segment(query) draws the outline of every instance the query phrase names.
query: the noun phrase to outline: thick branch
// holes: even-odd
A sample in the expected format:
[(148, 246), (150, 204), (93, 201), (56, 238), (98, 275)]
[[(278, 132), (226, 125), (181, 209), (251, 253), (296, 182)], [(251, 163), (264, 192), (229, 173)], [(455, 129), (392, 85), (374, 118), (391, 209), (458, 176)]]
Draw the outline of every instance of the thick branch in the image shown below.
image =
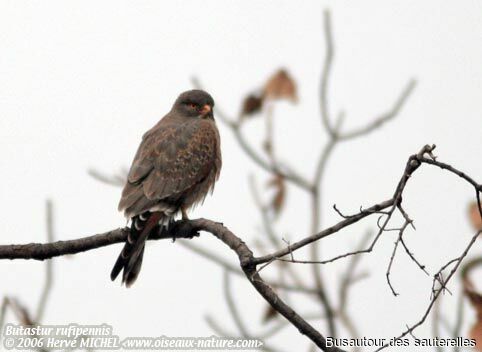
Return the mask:
[(220, 223), (216, 223), (205, 219), (199, 219), (190, 222), (195, 230), (201, 230), (209, 232), (231, 248), (238, 256), (242, 268), (247, 278), (256, 289), (275, 310), (291, 322), (300, 332), (309, 338), (319, 347), (325, 351), (343, 351), (335, 347), (327, 347), (326, 340), (322, 335), (285, 303), (280, 298), (272, 289), (269, 285), (266, 284), (256, 270), (256, 266), (253, 263), (253, 253), (241, 239), (235, 235)]
[[(256, 267), (253, 263), (253, 253), (242, 240), (221, 224), (205, 219), (196, 219), (198, 220), (180, 221), (175, 223), (170, 233), (160, 233), (148, 239), (177, 238), (191, 238), (198, 235), (197, 231), (205, 231), (212, 234), (228, 246), (237, 254), (242, 269), (249, 281), (273, 308), (291, 322), (301, 333), (305, 335), (324, 351), (333, 352), (343, 351), (334, 347), (327, 347), (325, 338), (281, 299), (261, 277), (256, 271)], [(128, 233), (128, 228), (123, 228), (92, 236), (74, 240), (43, 244), (35, 243), (24, 245), (6, 245), (0, 246), (0, 259), (30, 259), (43, 260), (67, 254), (73, 254), (125, 241)]]
[[(129, 227), (117, 229), (103, 233), (77, 239), (62, 241), (58, 241), (50, 243), (34, 243), (19, 245), (0, 245), (0, 259), (24, 259), (45, 260), (60, 256), (79, 253), (98, 248), (118, 243), (122, 243), (126, 241), (129, 231)], [(179, 220), (174, 227), (176, 231), (175, 238), (191, 238), (196, 235), (186, 230), (187, 223)], [(174, 238), (171, 233), (162, 232), (150, 236), (149, 240), (160, 239)]]
[(121, 228), (104, 233), (77, 239), (64, 241), (58, 241), (50, 243), (34, 243), (19, 245), (0, 245), (0, 259), (26, 259), (43, 260), (65, 255), (70, 254), (74, 254), (102, 247), (117, 243), (125, 242), (127, 238), (128, 230), (127, 228)]

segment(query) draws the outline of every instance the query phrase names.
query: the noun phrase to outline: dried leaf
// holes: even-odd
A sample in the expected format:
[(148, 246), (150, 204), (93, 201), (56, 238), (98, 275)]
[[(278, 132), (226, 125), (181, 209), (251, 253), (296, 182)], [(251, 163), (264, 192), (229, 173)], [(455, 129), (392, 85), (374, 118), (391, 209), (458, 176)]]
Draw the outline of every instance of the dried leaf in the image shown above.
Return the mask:
[[(262, 318), (262, 322), (265, 324), (269, 323), (269, 322), (278, 317), (278, 313), (272, 306), (268, 304), (265, 310), (264, 314)], [(275, 289), (274, 291), (277, 293), (277, 292)]]
[(475, 286), (468, 276), (468, 274), (463, 280), (464, 292), (465, 294), (476, 311), (480, 321), (481, 319), (482, 321), (482, 294), (478, 292)]
[(263, 94), (266, 99), (271, 99), (275, 100), (280, 99), (288, 99), (293, 102), (297, 102), (297, 96), (296, 83), (288, 73), (285, 69), (280, 69), (274, 74), (269, 78), (264, 87)]
[(263, 316), (263, 323), (267, 323), (273, 319), (277, 317), (277, 311), (270, 305), (268, 305)]
[(242, 107), (242, 112), (241, 116), (253, 115), (261, 110), (263, 105), (263, 98), (264, 97), (253, 94), (248, 94), (250, 95), (246, 96), (243, 102)]
[(275, 187), (275, 193), (270, 203), (270, 206), (273, 210), (276, 215), (280, 213), (285, 202), (286, 192), (286, 187), (284, 177), (278, 174), (268, 182), (268, 187)]
[(482, 295), (474, 290), (473, 288), (470, 288), (466, 286), (465, 289), (465, 294), (468, 298), (475, 310), (480, 321), (481, 319), (482, 321)]
[(469, 338), (475, 339), (476, 343), (476, 351), (482, 352), (482, 294), (478, 292), (473, 282), (470, 278), (469, 272), (474, 268), (482, 263), (479, 258), (467, 262), (462, 270), (464, 293), (466, 295), (476, 312), (477, 320), (472, 327), (469, 333)]
[(469, 333), (469, 338), (473, 339), (476, 341), (476, 345), (475, 350), (481, 352), (482, 352), (482, 320), (479, 319), (472, 327)]
[(482, 220), (477, 203), (478, 202), (474, 202), (470, 204), (469, 209), (469, 215), (470, 221), (475, 230), (479, 230), (482, 229)]

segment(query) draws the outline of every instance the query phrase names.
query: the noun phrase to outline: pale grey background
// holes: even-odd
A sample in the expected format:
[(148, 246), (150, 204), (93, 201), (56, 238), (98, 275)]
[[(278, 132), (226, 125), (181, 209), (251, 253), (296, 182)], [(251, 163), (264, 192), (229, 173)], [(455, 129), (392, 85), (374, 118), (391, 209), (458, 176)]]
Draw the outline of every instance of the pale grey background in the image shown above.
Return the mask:
[[(100, 184), (85, 173), (90, 166), (109, 174), (130, 163), (143, 132), (167, 112), (178, 93), (191, 87), (190, 76), (199, 76), (218, 104), (231, 115), (237, 114), (242, 96), (258, 86), (277, 68), (284, 65), (299, 83), (300, 104), (280, 103), (275, 107), (278, 152), (307, 175), (313, 172), (318, 149), (326, 136), (321, 132), (317, 91), (323, 55), (322, 9), (332, 9), (336, 53), (330, 97), (332, 111), (347, 110), (346, 127), (358, 127), (389, 107), (410, 77), (417, 78), (420, 83), (397, 119), (369, 137), (346, 144), (336, 150), (325, 181), (325, 224), (339, 220), (329, 206), (335, 202), (347, 211), (390, 198), (408, 156), (427, 143), (437, 143), (436, 155), (479, 179), (481, 174), (482, 4), (476, 1), (443, 2), (437, 1), (169, 1), (0, 1), (0, 86), (1, 244), (45, 240), (44, 200), (49, 196), (55, 201), (56, 233), (58, 239), (76, 238), (123, 226), (126, 222), (116, 209), (121, 190)], [(222, 271), (215, 265), (168, 241), (149, 245), (140, 279), (130, 291), (109, 280), (108, 274), (121, 246), (112, 246), (72, 257), (55, 259), (55, 286), (45, 318), (45, 323), (110, 323), (120, 336), (208, 336), (212, 333), (202, 316), (213, 313), (230, 331), (235, 331), (222, 297)], [(416, 173), (403, 199), (419, 230), (407, 234), (407, 240), (431, 272), (460, 253), (473, 232), (466, 220), (466, 207), (474, 192), (457, 178), (428, 167)], [(384, 277), (394, 237), (389, 233), (375, 252), (364, 258), (362, 268), (371, 269), (371, 278), (358, 286), (349, 304), (364, 336), (392, 337), (419, 318), (428, 303), (431, 281), (402, 255), (397, 257), (392, 279), (402, 296), (392, 297)], [(255, 172), (261, 185), (267, 177), (241, 153), (228, 129), (220, 125), (225, 166), (213, 196), (191, 215), (221, 221), (250, 244), (259, 233), (260, 221), (248, 190), (247, 175)], [(36, 262), (0, 262), (1, 294), (17, 295), (28, 307), (34, 307), (43, 281), (44, 264)], [(307, 198), (295, 189), (289, 189), (289, 206), (280, 222), (280, 234), (295, 240), (308, 234)], [(237, 280), (235, 287), (241, 309), (256, 331), (263, 302), (248, 284)], [(325, 242), (324, 253), (339, 253), (353, 247), (362, 231), (375, 223), (367, 223)], [(276, 343), (293, 352), (307, 341), (291, 328)], [(196, 241), (236, 262), (232, 253), (207, 234)], [(248, 122), (247, 132), (258, 147), (263, 134), (261, 120)], [(343, 265), (324, 267), (328, 282), (335, 283)], [(444, 312), (451, 317), (456, 299), (446, 295)], [(430, 337), (429, 325), (417, 330), (417, 337)], [(304, 312), (315, 308), (307, 302), (299, 302)], [(482, 252), (479, 243), (473, 254)]]

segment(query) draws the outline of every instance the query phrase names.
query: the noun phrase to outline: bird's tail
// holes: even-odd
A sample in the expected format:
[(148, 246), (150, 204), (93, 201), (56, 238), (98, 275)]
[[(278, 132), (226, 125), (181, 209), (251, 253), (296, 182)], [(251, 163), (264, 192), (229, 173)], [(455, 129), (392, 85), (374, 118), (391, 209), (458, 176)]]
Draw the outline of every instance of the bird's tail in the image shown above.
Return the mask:
[(133, 218), (130, 231), (126, 242), (111, 272), (110, 278), (113, 282), (123, 269), (122, 282), (126, 284), (126, 287), (130, 287), (134, 283), (138, 276), (141, 268), (146, 240), (151, 232), (156, 228), (166, 215), (162, 212), (146, 212)]

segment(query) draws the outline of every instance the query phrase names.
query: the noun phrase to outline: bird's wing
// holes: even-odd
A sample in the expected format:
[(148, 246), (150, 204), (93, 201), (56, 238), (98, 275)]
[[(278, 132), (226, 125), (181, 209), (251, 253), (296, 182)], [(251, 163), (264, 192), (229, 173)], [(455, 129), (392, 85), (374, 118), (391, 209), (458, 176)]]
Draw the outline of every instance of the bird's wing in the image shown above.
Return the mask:
[(207, 177), (215, 164), (217, 145), (217, 132), (213, 122), (206, 120), (192, 120), (183, 124), (178, 125), (172, 124), (148, 132), (144, 137), (135, 157), (128, 176), (128, 183), (125, 188), (119, 205), (119, 209), (125, 209), (131, 206), (129, 199), (138, 199), (138, 196), (132, 198), (132, 191), (134, 186), (138, 195), (142, 191), (142, 196), (150, 200), (161, 200), (184, 192)]
[(207, 176), (213, 168), (216, 156), (216, 130), (214, 125), (211, 121), (205, 120), (193, 120), (176, 129), (164, 139), (160, 143), (156, 144), (155, 153), (154, 168), (149, 175), (143, 182), (143, 187), (144, 193), (148, 199), (163, 199), (178, 194), (187, 190), (207, 177)]
[(175, 133), (176, 127), (172, 124), (163, 124), (163, 119), (158, 124), (144, 134), (142, 138), (142, 141), (138, 148), (127, 177), (128, 184), (135, 185), (140, 183), (151, 172), (154, 167), (154, 162), (156, 157), (155, 152), (156, 144), (165, 139), (169, 138), (169, 136)]

